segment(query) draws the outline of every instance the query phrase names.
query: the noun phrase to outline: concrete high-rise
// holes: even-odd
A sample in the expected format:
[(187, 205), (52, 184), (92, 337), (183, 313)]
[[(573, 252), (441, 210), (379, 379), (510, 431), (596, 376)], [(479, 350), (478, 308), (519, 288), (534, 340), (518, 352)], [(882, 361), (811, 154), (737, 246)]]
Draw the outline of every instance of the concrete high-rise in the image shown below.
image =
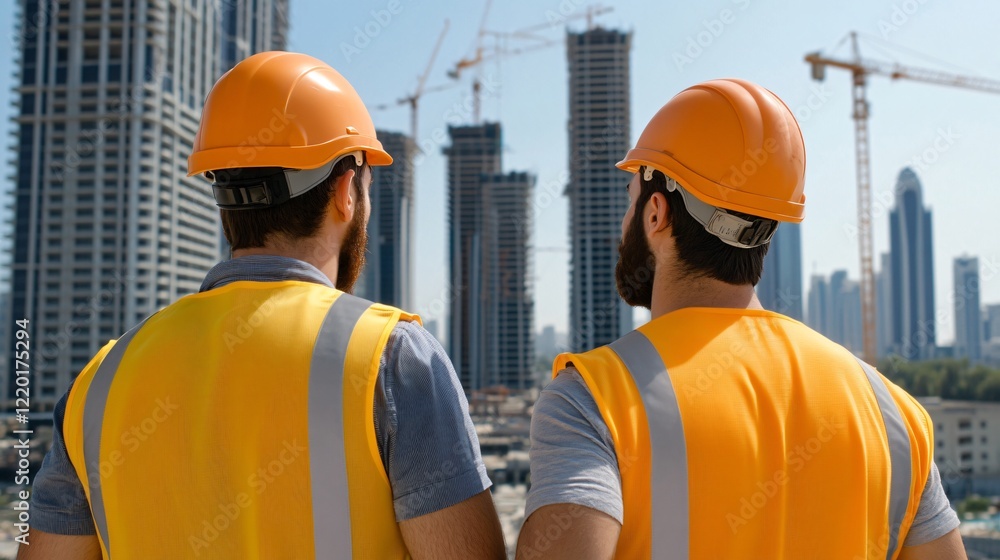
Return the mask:
[(923, 204), (921, 183), (911, 168), (904, 168), (899, 174), (896, 186), (895, 206), (890, 213), (890, 238), (891, 248), (892, 350), (907, 359), (928, 359), (934, 357), (936, 343), (934, 281), (932, 238), (932, 213)]
[[(21, 0), (19, 16), (22, 20), (16, 91), (18, 101), (13, 240), (11, 316), (30, 319), (33, 345), (33, 404), (41, 409), (51, 408), (73, 379), (102, 345), (184, 294), (197, 291), (206, 271), (217, 261), (220, 253), (219, 218), (208, 184), (199, 177), (186, 177), (186, 161), (196, 134), (202, 103), (212, 85), (235, 58), (258, 50), (283, 48), (287, 25), (287, 0), (231, 0), (221, 3), (201, 2), (196, 9), (179, 2), (104, 0), (75, 0), (68, 2)], [(7, 398), (12, 390), (10, 378), (4, 383)]]
[(800, 321), (804, 319), (803, 310), (801, 231), (799, 224), (783, 223), (778, 228), (771, 241), (764, 263), (762, 276), (756, 287), (756, 292), (764, 308), (780, 313)]
[(980, 283), (978, 258), (965, 256), (955, 258), (953, 263), (954, 283), (954, 301), (955, 333), (954, 354), (955, 358), (967, 358), (970, 362), (977, 363), (981, 358), (982, 334), (982, 319), (980, 303)]
[(484, 194), (495, 238), (496, 282), (495, 294), (496, 326), (495, 346), (492, 350), (496, 360), (496, 370), (487, 373), (489, 385), (502, 385), (512, 389), (525, 389), (534, 385), (533, 371), (535, 358), (534, 313), (534, 298), (531, 256), (531, 226), (532, 206), (535, 177), (525, 172), (510, 172), (484, 177)]
[(451, 302), (449, 317), (449, 351), (463, 386), (469, 391), (496, 385), (523, 389), (532, 384), (531, 369), (534, 359), (533, 314), (533, 294), (530, 263), (531, 208), (535, 178), (527, 173), (501, 173), (501, 127), (497, 122), (479, 125), (449, 127), (451, 144), (442, 151), (448, 158), (449, 271)]
[(414, 177), (413, 161), (418, 149), (409, 136), (393, 132), (377, 131), (378, 137), (386, 151), (393, 157), (392, 165), (385, 167), (373, 167), (370, 196), (372, 205), (368, 228), (368, 245), (367, 264), (358, 283), (358, 295), (374, 301), (394, 306), (409, 311), (412, 295), (412, 274), (413, 200)]
[(569, 201), (569, 218), (571, 253), (570, 290), (570, 348), (575, 351), (586, 350), (612, 342), (632, 329), (632, 309), (621, 300), (617, 292), (614, 271), (618, 258), (617, 251), (621, 236), (620, 223), (629, 205), (623, 189), (629, 178), (614, 166), (630, 148), (630, 52), (632, 36), (630, 32), (595, 28), (583, 32), (567, 34), (567, 51), (569, 71), (569, 181), (566, 190)]

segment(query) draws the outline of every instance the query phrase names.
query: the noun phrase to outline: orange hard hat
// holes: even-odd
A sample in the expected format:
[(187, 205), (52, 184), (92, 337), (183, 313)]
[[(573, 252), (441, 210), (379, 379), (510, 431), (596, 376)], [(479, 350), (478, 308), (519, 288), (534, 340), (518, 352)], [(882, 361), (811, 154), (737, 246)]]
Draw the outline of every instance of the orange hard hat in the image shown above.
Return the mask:
[(360, 160), (363, 151), (370, 166), (391, 165), (392, 159), (378, 140), (372, 120), (363, 102), (349, 82), (328, 64), (305, 54), (273, 51), (256, 54), (242, 61), (221, 77), (208, 95), (188, 165), (188, 176), (217, 170), (268, 167), (305, 170), (319, 168), (351, 153)]
[(742, 79), (720, 79), (700, 83), (677, 94), (655, 114), (641, 134), (637, 143), (616, 167), (634, 173), (644, 166), (659, 170), (700, 201), (711, 206), (783, 222), (802, 222), (804, 211), (805, 148), (800, 128), (791, 111), (775, 94), (756, 84)]

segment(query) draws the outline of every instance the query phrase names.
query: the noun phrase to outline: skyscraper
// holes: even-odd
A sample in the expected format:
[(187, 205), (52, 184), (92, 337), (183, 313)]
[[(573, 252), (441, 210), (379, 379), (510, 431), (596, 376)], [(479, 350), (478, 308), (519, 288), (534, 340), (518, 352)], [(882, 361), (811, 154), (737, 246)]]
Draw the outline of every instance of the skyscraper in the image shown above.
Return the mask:
[(491, 343), (487, 327), (490, 299), (487, 285), (495, 273), (489, 249), (491, 244), (490, 232), (484, 228), (483, 177), (498, 174), (501, 170), (501, 129), (499, 123), (487, 123), (480, 125), (449, 127), (451, 144), (442, 150), (447, 157), (448, 183), (447, 193), (449, 256), (449, 272), (451, 301), (448, 325), (449, 352), (463, 386), (467, 389), (480, 389), (483, 372), (493, 369), (485, 350)]
[[(208, 186), (202, 178), (186, 176), (186, 161), (193, 144), (202, 104), (211, 86), (236, 57), (260, 49), (282, 48), (287, 28), (287, 0), (202, 2), (197, 9), (171, 2), (108, 0), (74, 0), (70, 2), (20, 1), (22, 27), (16, 93), (19, 102), (11, 302), (11, 316), (30, 319), (33, 347), (33, 403), (44, 410), (52, 407), (71, 381), (103, 344), (180, 296), (197, 291), (205, 273), (218, 259), (220, 248), (218, 213)], [(8, 378), (5, 394), (13, 389)]]
[(896, 204), (890, 213), (890, 236), (891, 248), (892, 350), (907, 359), (928, 359), (934, 356), (936, 340), (932, 235), (932, 214), (923, 204), (921, 184), (912, 169), (904, 168), (899, 174), (896, 186)]
[(978, 258), (963, 256), (954, 259), (953, 267), (954, 279), (954, 300), (955, 334), (954, 354), (956, 358), (965, 358), (974, 363), (979, 362), (981, 358), (982, 332), (982, 318), (980, 304), (980, 289), (979, 266)]
[(756, 291), (761, 303), (766, 309), (778, 312), (800, 321), (804, 319), (803, 310), (801, 233), (800, 224), (782, 223), (778, 228), (771, 241), (764, 263), (762, 276), (756, 287)]
[(409, 310), (412, 294), (413, 189), (414, 185), (413, 160), (418, 148), (409, 136), (393, 132), (377, 131), (378, 137), (386, 151), (393, 157), (393, 164), (387, 167), (372, 167), (371, 201), (372, 206), (368, 228), (368, 246), (367, 263), (359, 283), (358, 295), (374, 301)]
[(512, 388), (524, 388), (532, 384), (531, 369), (534, 360), (533, 319), (533, 294), (530, 269), (531, 204), (535, 179), (527, 173), (501, 173), (501, 127), (497, 122), (479, 125), (449, 127), (451, 144), (443, 150), (448, 159), (449, 270), (452, 299), (449, 318), (449, 350), (463, 386), (469, 391), (500, 384)]
[(534, 320), (534, 299), (530, 253), (531, 227), (531, 208), (535, 177), (525, 172), (512, 172), (484, 177), (484, 194), (497, 245), (492, 249), (496, 254), (496, 318), (497, 328), (495, 353), (497, 366), (488, 379), (490, 385), (501, 385), (514, 389), (526, 389), (534, 384), (533, 368), (535, 359)]
[(569, 70), (569, 183), (566, 190), (569, 200), (569, 220), (571, 247), (570, 320), (570, 348), (575, 351), (586, 350), (612, 342), (632, 329), (632, 309), (618, 297), (614, 273), (621, 234), (620, 224), (629, 204), (623, 189), (629, 178), (614, 167), (630, 148), (630, 62), (631, 32), (595, 28), (579, 33), (567, 33), (567, 51)]

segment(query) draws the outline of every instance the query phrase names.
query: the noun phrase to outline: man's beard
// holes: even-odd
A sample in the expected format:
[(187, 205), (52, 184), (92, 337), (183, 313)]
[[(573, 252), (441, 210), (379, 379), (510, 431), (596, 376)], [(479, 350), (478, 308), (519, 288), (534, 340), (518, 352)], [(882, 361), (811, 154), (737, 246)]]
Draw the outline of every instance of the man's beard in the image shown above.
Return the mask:
[(365, 265), (368, 238), (365, 217), (365, 203), (362, 195), (349, 227), (339, 254), (336, 288), (344, 292), (352, 293), (355, 285)]
[(618, 293), (627, 304), (634, 307), (638, 306), (650, 309), (651, 305), (655, 267), (655, 259), (643, 231), (641, 221), (641, 214), (637, 208), (634, 218), (628, 227), (618, 249), (619, 259), (615, 269), (615, 276)]

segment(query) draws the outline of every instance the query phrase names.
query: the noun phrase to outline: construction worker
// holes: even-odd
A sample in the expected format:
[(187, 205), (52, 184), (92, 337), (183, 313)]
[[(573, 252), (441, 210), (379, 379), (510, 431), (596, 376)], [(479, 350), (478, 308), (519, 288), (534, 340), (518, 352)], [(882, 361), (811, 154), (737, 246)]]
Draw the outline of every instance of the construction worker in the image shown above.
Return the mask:
[(554, 365), (555, 376), (535, 405), (531, 428), (531, 485), (517, 558), (588, 559), (936, 559), (965, 559), (955, 514), (948, 505), (933, 458), (933, 431), (928, 414), (914, 399), (846, 350), (799, 322), (761, 307), (754, 291), (771, 237), (779, 223), (803, 221), (805, 154), (802, 135), (791, 110), (772, 92), (745, 80), (729, 79), (704, 82), (681, 92), (660, 109), (618, 167), (633, 174), (627, 188), (631, 204), (623, 219), (616, 282), (624, 302), (651, 310), (651, 321), (607, 346), (584, 353), (559, 355)]
[(372, 166), (390, 165), (365, 106), (348, 81), (326, 63), (301, 53), (265, 52), (243, 60), (217, 82), (207, 99), (187, 170), (209, 177), (233, 257), (210, 270), (199, 293), (180, 298), (103, 348), (79, 376), (55, 410), (55, 442), (35, 480), (30, 545), (21, 547), (20, 558), (177, 558), (268, 559), (505, 558), (503, 539), (465, 397), (448, 356), (414, 315), (349, 295), (364, 262)]

